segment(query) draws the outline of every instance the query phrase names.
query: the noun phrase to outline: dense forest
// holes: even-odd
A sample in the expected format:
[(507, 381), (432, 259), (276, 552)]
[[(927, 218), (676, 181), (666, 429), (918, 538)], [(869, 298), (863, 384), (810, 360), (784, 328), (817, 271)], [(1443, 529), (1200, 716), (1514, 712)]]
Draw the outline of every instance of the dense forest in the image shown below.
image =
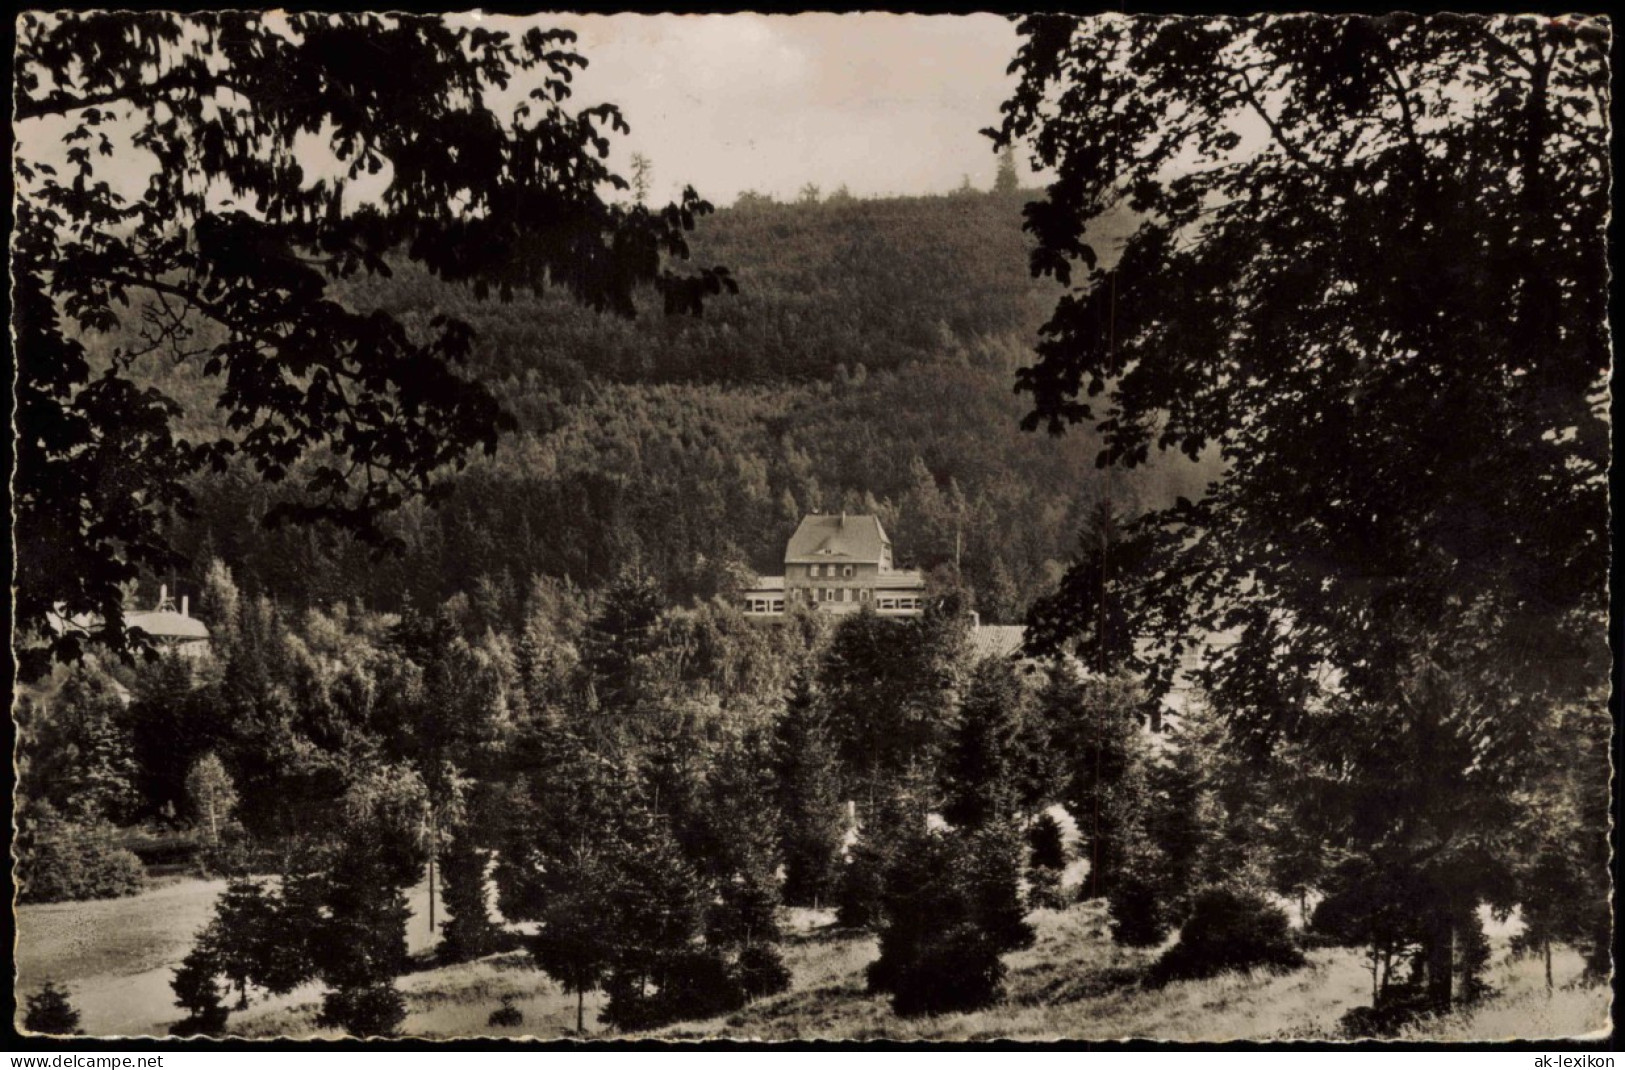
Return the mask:
[[(199, 477), (195, 513), (176, 532), (176, 546), (194, 562), (220, 557), (247, 590), (299, 607), (354, 600), (382, 610), (435, 606), (458, 592), (484, 600), (501, 619), (517, 621), (519, 596), (535, 574), (599, 587), (627, 563), (639, 562), (679, 601), (723, 592), (750, 570), (777, 571), (786, 539), (803, 513), (843, 511), (877, 514), (893, 538), (899, 559), (955, 587), (954, 561), (984, 620), (1015, 623), (1060, 574), (1102, 486), (1090, 432), (1080, 429), (1058, 440), (1018, 430), (1027, 406), (1010, 388), (1058, 288), (1028, 275), (1020, 193), (963, 192), (947, 196), (780, 204), (755, 197), (701, 220), (692, 240), (695, 260), (729, 265), (741, 292), (713, 301), (702, 318), (665, 315), (652, 294), (636, 320), (592, 313), (557, 292), (483, 301), (406, 263), (390, 277), (345, 283), (339, 296), (359, 309), (386, 309), (411, 326), (442, 313), (468, 321), (477, 337), (466, 373), (488, 383), (519, 425), (492, 457), (475, 460), (434, 506), (412, 503), (391, 522), (401, 551), (377, 559), (368, 547), (306, 529), (264, 530), (260, 521), (280, 493), (241, 469)], [(1174, 458), (1115, 480), (1118, 504), (1156, 506), (1197, 493), (1215, 469)], [(181, 404), (192, 429), (214, 428), (209, 387), (192, 366), (142, 357), (153, 383)]]
[[(904, 1017), (976, 1010), (1004, 999), (1007, 954), (1040, 944), (1033, 912), (1082, 901), (1137, 964), (1099, 975), (1112, 995), (1235, 971), (1290, 973), (1337, 955), (1369, 972), (1369, 1006), (1339, 1005), (1344, 1035), (1367, 1039), (1492, 997), (1490, 919), (1516, 922), (1505, 951), (1540, 958), (1554, 993), (1553, 945), (1571, 946), (1594, 985), (1611, 967), (1600, 556), (1606, 529), (1605, 123), (1607, 26), (1581, 19), (1024, 18), (997, 191), (880, 200), (743, 197), (717, 213), (693, 191), (657, 210), (604, 167), (615, 108), (566, 109), (574, 34), (532, 27), (519, 38), (421, 16), (286, 16), (295, 32), (227, 14), (28, 18), (20, 115), (80, 115), (62, 141), (73, 177), (18, 165), (34, 194), (19, 198), (19, 627), (30, 685), (17, 704), (17, 897), (28, 905), (142, 894), (156, 871), (223, 880), (185, 955), (167, 959), (176, 1034), (222, 1034), (255, 997), (320, 988), (316, 1026), (364, 1037), (405, 1029), (403, 975), (509, 952), (608, 1026), (623, 1033), (722, 1016), (793, 987), (791, 919), (873, 940), (863, 987)], [(736, 596), (808, 512), (874, 513), (933, 590), (920, 616), (792, 610), (774, 626), (746, 619)], [(90, 146), (105, 92), (147, 111), (136, 140), (165, 163), (134, 207), (99, 180)], [(159, 583), (193, 599), (209, 642), (136, 656), (119, 605), (151, 605)], [(382, 205), (346, 209), (343, 183), (305, 182), (292, 133), (322, 127), (350, 175), (396, 168)], [(540, 122), (495, 122), (474, 86), (505, 85), (511, 71), (543, 71)], [(29, 996), (28, 1028), (70, 1033), (77, 1013), (52, 985)], [(410, 894), (428, 879), (435, 945), (409, 954)], [(1021, 649), (988, 657), (976, 617), (1026, 624)], [(1015, 188), (1017, 146), (1057, 177), (1042, 197)], [(222, 177), (264, 216), (214, 208), (206, 195)], [(1165, 729), (1155, 714), (1179, 676), (1181, 708)], [(322, 92), (283, 93), (283, 72), (307, 74)]]

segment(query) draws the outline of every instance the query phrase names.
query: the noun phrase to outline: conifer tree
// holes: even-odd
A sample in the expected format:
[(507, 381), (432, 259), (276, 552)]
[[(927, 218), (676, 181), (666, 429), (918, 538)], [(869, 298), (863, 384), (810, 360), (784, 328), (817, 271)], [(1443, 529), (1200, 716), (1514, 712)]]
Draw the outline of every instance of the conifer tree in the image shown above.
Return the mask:
[(845, 821), (835, 749), (826, 717), (807, 673), (797, 675), (776, 731), (776, 765), (779, 786), (780, 840), (785, 862), (784, 900), (792, 905), (810, 906), (830, 900), (839, 878)]
[(1020, 801), (1019, 777), (1025, 764), (1020, 753), (1023, 689), (1013, 662), (989, 658), (976, 667), (944, 755), (942, 773), (943, 817), (955, 826), (978, 829), (994, 821), (1011, 817)]
[(23, 1027), (30, 1032), (53, 1035), (79, 1035), (80, 1015), (71, 1005), (67, 992), (48, 980), (39, 991), (28, 995)]

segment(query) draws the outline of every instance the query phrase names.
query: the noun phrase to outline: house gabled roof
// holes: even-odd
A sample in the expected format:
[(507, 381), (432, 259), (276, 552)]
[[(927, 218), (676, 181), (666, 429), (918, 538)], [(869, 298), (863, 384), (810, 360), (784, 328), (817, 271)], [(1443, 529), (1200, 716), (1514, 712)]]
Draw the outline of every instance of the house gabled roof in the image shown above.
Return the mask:
[(807, 516), (803, 519), (788, 543), (785, 558), (787, 564), (812, 564), (830, 561), (870, 563), (879, 564), (890, 541), (885, 534), (877, 517), (870, 515), (832, 514)]
[(210, 638), (210, 633), (201, 620), (169, 610), (134, 611), (125, 613), (125, 625), (128, 630), (138, 628), (155, 638), (185, 640)]

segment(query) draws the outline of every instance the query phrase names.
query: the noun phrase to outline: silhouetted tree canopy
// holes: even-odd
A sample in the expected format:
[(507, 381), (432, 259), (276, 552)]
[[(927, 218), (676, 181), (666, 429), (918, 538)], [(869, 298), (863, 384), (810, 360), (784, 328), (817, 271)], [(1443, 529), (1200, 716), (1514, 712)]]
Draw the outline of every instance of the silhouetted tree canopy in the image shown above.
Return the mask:
[[(377, 520), (408, 497), (424, 494), (512, 423), (486, 388), (457, 371), (473, 344), (468, 324), (444, 315), (424, 324), (337, 303), (328, 293), (334, 280), (390, 272), (385, 255), (403, 256), (482, 297), (557, 286), (590, 308), (632, 314), (634, 287), (647, 282), (662, 290), (668, 311), (699, 311), (703, 297), (734, 285), (723, 268), (679, 278), (662, 263), (688, 255), (684, 234), (710, 206), (687, 189), (681, 202), (656, 211), (605, 201), (600, 190), (626, 187), (604, 164), (609, 135), (627, 128), (612, 104), (567, 110), (572, 73), (585, 64), (569, 31), (532, 29), (518, 37), (429, 16), (224, 13), (36, 13), (21, 20), (16, 65), (19, 194), (12, 256), (17, 354), (17, 627), (44, 630), (53, 614), (95, 614), (94, 638), (126, 648), (119, 586), (143, 569), (175, 566), (162, 521), (188, 504), (187, 476), (239, 457), (260, 481), (279, 483), (300, 463), (301, 492), (276, 504), (266, 520), (327, 521), (379, 545), (390, 542)], [(185, 434), (179, 404), (129, 374), (131, 363), (149, 352), (198, 366), (225, 418), (226, 433)], [(75, 657), (83, 639), (71, 630), (52, 643), (58, 656)], [(86, 345), (86, 335), (116, 333), (110, 354)]]
[(1477, 667), (1524, 692), (1593, 684), (1606, 552), (1606, 396), (1607, 28), (1594, 20), (1403, 15), (1368, 20), (1315, 17), (1023, 19), (1018, 88), (997, 139), (1027, 142), (1056, 179), (1026, 214), (1038, 244), (1031, 267), (1074, 286), (1060, 301), (1018, 386), (1034, 397), (1028, 427), (1095, 422), (1105, 439), (1101, 463), (1142, 464), (1152, 448), (1221, 452), (1227, 474), (1204, 498), (1150, 516), (1168, 551), (1139, 594), (1142, 631), (1168, 634), (1239, 626), (1243, 642), (1219, 667), (1216, 695), (1227, 708), (1252, 708), (1260, 740), (1285, 729), (1265, 682), (1301, 680), (1326, 661), (1343, 670), (1341, 688), (1384, 688), (1398, 653), (1470, 633)]
[[(1608, 86), (1607, 23), (1575, 18), (1393, 15), (1381, 18), (1024, 18), (1018, 86), (997, 141), (1026, 141), (1056, 178), (1026, 224), (1039, 242), (1030, 266), (1069, 285), (1017, 385), (1034, 399), (1028, 428), (1090, 422), (1104, 438), (1100, 464), (1141, 465), (1153, 448), (1221, 456), (1225, 473), (1199, 500), (1145, 514), (1132, 537), (1145, 554), (1138, 577), (1114, 585), (1137, 635), (1160, 641), (1159, 685), (1169, 684), (1185, 639), (1227, 630), (1236, 641), (1213, 646), (1201, 677), (1235, 742), (1262, 759), (1284, 745), (1339, 799), (1329, 837), (1374, 860), (1373, 879), (1404, 879), (1424, 892), (1407, 906), (1420, 919), (1430, 1004), (1451, 1003), (1453, 941), (1470, 947), (1472, 907), (1504, 897), (1508, 799), (1536, 774), (1522, 761), (1556, 703), (1595, 699), (1602, 682), (1602, 600), (1606, 587)], [(1072, 628), (1086, 632), (1096, 606), (1079, 597)]]

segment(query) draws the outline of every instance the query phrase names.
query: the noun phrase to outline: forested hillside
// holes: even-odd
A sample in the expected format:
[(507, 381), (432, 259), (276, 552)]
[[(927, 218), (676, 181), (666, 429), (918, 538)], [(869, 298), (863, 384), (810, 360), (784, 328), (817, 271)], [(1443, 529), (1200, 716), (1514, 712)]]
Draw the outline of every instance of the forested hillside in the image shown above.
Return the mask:
[[(391, 278), (346, 282), (340, 293), (353, 307), (396, 312), (410, 325), (444, 314), (464, 319), (478, 332), (469, 372), (488, 382), (520, 424), (495, 456), (471, 465), (439, 507), (412, 506), (395, 521), (405, 551), (376, 561), (368, 550), (298, 528), (266, 534), (259, 522), (276, 492), (234, 472), (209, 478), (199, 485), (199, 508), (177, 541), (196, 561), (220, 555), (247, 588), (298, 605), (358, 598), (379, 609), (434, 605), (461, 591), (511, 622), (530, 576), (543, 573), (593, 588), (633, 561), (655, 573), (673, 598), (710, 597), (751, 569), (772, 570), (799, 515), (816, 510), (878, 513), (894, 539), (900, 559), (950, 580), (955, 555), (986, 619), (1012, 621), (1059, 576), (1100, 486), (1092, 438), (1080, 431), (1059, 444), (1018, 430), (1025, 403), (1011, 388), (1056, 290), (1028, 273), (1020, 194), (959, 193), (952, 196), (782, 205), (756, 199), (701, 219), (693, 241), (695, 261), (730, 266), (741, 292), (715, 300), (702, 318), (665, 315), (652, 295), (635, 321), (586, 311), (562, 295), (479, 298), (407, 264)], [(1198, 489), (1201, 469), (1171, 460), (1117, 479), (1117, 500), (1155, 504)], [(207, 394), (153, 357), (154, 379), (198, 420), (209, 420)]]

